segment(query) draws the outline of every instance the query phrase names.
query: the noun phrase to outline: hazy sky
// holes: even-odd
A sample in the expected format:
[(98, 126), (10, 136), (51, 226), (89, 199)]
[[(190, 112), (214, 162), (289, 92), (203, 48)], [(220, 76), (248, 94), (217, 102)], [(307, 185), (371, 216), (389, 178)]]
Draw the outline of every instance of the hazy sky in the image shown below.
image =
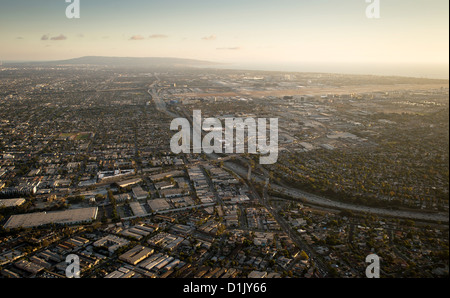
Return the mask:
[(56, 60), (90, 55), (107, 56), (174, 57), (199, 59), (221, 62), (256, 63), (330, 63), (345, 64), (349, 63), (398, 64), (448, 64), (449, 46), (449, 0), (381, 0), (381, 19), (368, 19), (365, 12), (368, 5), (364, 0), (201, 0), (81, 0), (81, 19), (66, 19), (65, 10), (69, 4), (62, 0), (0, 0), (0, 60)]

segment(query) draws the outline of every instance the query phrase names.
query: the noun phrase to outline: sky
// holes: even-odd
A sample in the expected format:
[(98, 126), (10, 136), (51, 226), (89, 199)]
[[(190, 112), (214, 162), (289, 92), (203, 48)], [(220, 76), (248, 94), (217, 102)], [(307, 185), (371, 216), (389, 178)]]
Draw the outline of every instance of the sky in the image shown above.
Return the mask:
[(449, 38), (449, 0), (380, 0), (380, 19), (367, 18), (366, 9), (370, 4), (363, 0), (144, 0), (80, 0), (80, 19), (70, 19), (66, 18), (66, 7), (70, 4), (62, 0), (0, 0), (0, 61), (25, 61), (58, 60), (86, 56), (155, 57), (176, 57), (246, 65), (293, 65), (328, 66), (338, 69), (347, 65), (374, 66), (389, 65), (393, 68), (413, 65), (419, 75), (422, 68), (425, 77), (428, 69), (445, 68), (448, 76)]

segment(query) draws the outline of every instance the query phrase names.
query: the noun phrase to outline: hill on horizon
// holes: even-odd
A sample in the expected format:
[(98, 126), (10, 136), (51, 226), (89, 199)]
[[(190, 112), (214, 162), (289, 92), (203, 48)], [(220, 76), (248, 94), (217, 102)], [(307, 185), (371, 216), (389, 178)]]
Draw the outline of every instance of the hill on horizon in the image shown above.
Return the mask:
[(108, 66), (131, 67), (186, 67), (214, 65), (219, 64), (211, 62), (199, 60), (178, 58), (162, 57), (118, 57), (96, 56), (86, 56), (82, 57), (64, 60), (27, 62), (22, 62), (10, 63), (13, 64), (28, 64), (51, 65), (89, 65)]

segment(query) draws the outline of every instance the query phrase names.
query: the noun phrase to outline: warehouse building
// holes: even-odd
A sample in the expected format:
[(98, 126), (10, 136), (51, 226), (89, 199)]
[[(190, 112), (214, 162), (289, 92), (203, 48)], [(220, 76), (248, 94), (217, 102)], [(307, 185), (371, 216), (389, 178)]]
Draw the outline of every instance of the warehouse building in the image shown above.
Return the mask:
[(12, 229), (21, 227), (26, 228), (33, 227), (37, 227), (50, 224), (72, 225), (93, 222), (91, 221), (96, 220), (98, 213), (98, 207), (93, 207), (91, 208), (86, 208), (69, 210), (65, 211), (51, 212), (43, 212), (26, 214), (16, 215), (12, 215), (5, 224), (4, 227), (6, 229)]
[(143, 181), (142, 178), (134, 178), (136, 179), (131, 179), (115, 183), (118, 185), (118, 187), (123, 188), (137, 184)]
[(94, 247), (102, 247), (107, 248), (110, 254), (112, 254), (118, 249), (129, 244), (129, 241), (125, 239), (112, 235), (108, 235), (93, 243)]
[(136, 265), (148, 257), (152, 254), (153, 254), (154, 250), (140, 245), (138, 245), (133, 248), (120, 256), (119, 259), (128, 263), (132, 265)]
[(135, 216), (140, 217), (138, 216), (143, 216), (147, 214), (147, 212), (143, 206), (138, 202), (132, 202), (129, 204), (132, 211)]
[(155, 199), (153, 200), (148, 200), (147, 202), (151, 209), (155, 212), (161, 211), (163, 210), (167, 210), (171, 208), (170, 206), (165, 199)]
[(34, 275), (35, 275), (45, 269), (45, 268), (37, 264), (24, 260), (20, 260), (14, 264), (16, 267), (22, 270), (30, 273)]
[(138, 186), (134, 187), (133, 186), (132, 190), (134, 198), (136, 198), (138, 200), (143, 200), (148, 198), (149, 193), (143, 190), (142, 187)]
[(26, 201), (25, 199), (21, 198), (17, 198), (15, 199), (0, 199), (0, 207), (10, 208), (11, 207), (16, 207), (21, 205), (25, 203)]

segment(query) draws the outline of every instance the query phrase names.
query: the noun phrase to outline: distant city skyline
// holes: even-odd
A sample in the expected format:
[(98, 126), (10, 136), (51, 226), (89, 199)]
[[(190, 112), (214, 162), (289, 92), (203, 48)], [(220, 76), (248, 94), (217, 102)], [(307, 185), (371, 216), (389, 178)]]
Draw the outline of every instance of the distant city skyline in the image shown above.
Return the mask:
[[(318, 71), (345, 72), (404, 75), (411, 69), (411, 76), (437, 77), (448, 78), (449, 33), (448, 26), (448, 0), (395, 0), (381, 0), (381, 19), (368, 19), (365, 12), (369, 4), (362, 0), (328, 1), (323, 0), (307, 1), (279, 0), (215, 1), (195, 0), (137, 1), (98, 0), (90, 1), (81, 0), (81, 19), (68, 19), (65, 14), (66, 8), (69, 4), (62, 0), (27, 1), (23, 0), (0, 0), (0, 61), (28, 61), (59, 60), (85, 56), (150, 57), (174, 57), (204, 60), (265, 69), (284, 65), (301, 72), (303, 64), (305, 71)], [(384, 65), (386, 70), (378, 69)], [(298, 69), (292, 65), (299, 65)], [(399, 69), (402, 64), (405, 68)]]

